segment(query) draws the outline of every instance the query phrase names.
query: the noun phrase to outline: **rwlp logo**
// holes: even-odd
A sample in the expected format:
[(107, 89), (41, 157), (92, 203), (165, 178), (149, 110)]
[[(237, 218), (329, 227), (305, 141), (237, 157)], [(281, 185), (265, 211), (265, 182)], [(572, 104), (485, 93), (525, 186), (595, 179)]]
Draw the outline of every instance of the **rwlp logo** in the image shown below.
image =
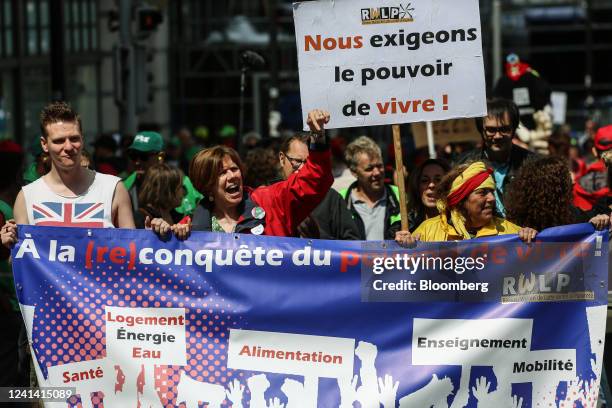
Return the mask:
[(367, 8), (361, 9), (361, 16), (362, 24), (373, 24), (392, 23), (413, 22), (414, 20), (413, 13), (415, 9), (412, 7), (410, 2), (405, 5), (400, 5), (397, 7), (383, 7)]

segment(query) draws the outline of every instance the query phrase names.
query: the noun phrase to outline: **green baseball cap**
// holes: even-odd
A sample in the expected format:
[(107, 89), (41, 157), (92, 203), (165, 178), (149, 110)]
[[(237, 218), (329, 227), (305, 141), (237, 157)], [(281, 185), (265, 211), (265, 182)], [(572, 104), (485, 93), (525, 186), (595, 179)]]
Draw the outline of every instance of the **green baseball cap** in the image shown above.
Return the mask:
[(223, 139), (235, 137), (235, 136), (237, 132), (236, 128), (233, 126), (228, 124), (228, 125), (223, 126), (219, 131), (219, 136)]
[(151, 152), (159, 152), (163, 150), (163, 145), (164, 145), (162, 136), (159, 133), (151, 131), (142, 131), (137, 134), (134, 138), (132, 143), (128, 149), (135, 150), (148, 153)]

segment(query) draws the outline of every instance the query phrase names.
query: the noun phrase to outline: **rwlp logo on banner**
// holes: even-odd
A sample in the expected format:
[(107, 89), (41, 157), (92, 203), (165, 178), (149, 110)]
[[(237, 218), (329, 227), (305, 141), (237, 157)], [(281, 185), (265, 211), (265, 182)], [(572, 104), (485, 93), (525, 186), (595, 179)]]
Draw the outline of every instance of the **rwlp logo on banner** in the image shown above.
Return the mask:
[(400, 5), (396, 7), (381, 7), (361, 8), (361, 16), (362, 24), (374, 24), (397, 23), (406, 23), (414, 21), (413, 15), (414, 7), (411, 7), (411, 3), (407, 3), (406, 5)]

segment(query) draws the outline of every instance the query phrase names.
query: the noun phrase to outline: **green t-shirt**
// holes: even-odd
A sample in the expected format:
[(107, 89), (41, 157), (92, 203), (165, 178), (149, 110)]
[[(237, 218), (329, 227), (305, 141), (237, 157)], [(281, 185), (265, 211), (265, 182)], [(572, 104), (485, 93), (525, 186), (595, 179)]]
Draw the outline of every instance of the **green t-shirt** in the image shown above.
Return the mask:
[(9, 205), (9, 204), (2, 200), (0, 200), (0, 211), (4, 216), (5, 220), (8, 220), (13, 218), (13, 211), (12, 206)]
[[(12, 269), (8, 259), (0, 260), (0, 292), (7, 296), (13, 310), (13, 311), (18, 312), (19, 308), (15, 290)], [(5, 220), (13, 219), (13, 210), (11, 206), (4, 201), (0, 200), (0, 211), (3, 215)]]
[(23, 174), (23, 179), (26, 184), (32, 183), (32, 182), (37, 180), (40, 176), (37, 171), (37, 163), (35, 162), (26, 168), (26, 169)]
[(186, 193), (184, 197), (181, 205), (175, 209), (178, 213), (186, 215), (191, 215), (203, 197), (203, 195), (197, 190), (196, 190), (188, 176), (183, 176), (183, 185)]

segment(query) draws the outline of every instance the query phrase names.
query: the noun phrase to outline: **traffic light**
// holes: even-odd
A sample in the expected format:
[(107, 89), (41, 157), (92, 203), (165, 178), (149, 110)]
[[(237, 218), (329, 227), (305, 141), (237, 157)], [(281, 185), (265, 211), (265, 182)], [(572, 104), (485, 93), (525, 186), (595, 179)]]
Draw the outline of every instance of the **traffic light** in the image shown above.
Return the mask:
[(113, 9), (114, 10), (109, 10), (107, 14), (107, 27), (110, 32), (115, 32), (119, 30), (119, 13), (117, 10)]
[(144, 113), (154, 98), (154, 92), (153, 87), (155, 79), (153, 73), (150, 69), (152, 60), (154, 58), (152, 49), (141, 45), (139, 45), (134, 47), (135, 63), (135, 93), (136, 113)]
[(158, 9), (153, 7), (148, 6), (139, 7), (136, 11), (138, 32), (140, 36), (147, 36), (156, 30), (159, 24), (163, 23), (163, 16), (162, 12)]

